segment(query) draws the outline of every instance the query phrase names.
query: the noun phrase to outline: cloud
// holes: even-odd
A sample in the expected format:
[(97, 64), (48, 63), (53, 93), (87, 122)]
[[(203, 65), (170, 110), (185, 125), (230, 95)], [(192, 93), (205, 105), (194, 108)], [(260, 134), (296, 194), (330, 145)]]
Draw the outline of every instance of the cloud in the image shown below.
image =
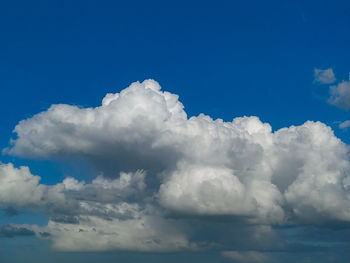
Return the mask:
[(119, 250), (169, 252), (185, 250), (195, 250), (197, 245), (189, 243), (186, 233), (182, 227), (176, 220), (165, 219), (161, 217), (143, 215), (135, 218), (124, 220), (112, 219), (106, 220), (98, 216), (79, 216), (79, 224), (73, 224), (50, 221), (47, 227), (43, 229), (50, 234), (49, 239), (53, 240), (53, 248), (60, 251), (96, 251)]
[(75, 199), (84, 200), (94, 200), (105, 203), (113, 201), (131, 199), (135, 200), (144, 197), (144, 191), (146, 187), (145, 182), (145, 178), (146, 172), (138, 170), (134, 173), (120, 173), (119, 178), (115, 179), (106, 178), (100, 175), (95, 178), (89, 185), (84, 182), (80, 182), (75, 179), (71, 177), (66, 178), (63, 182), (66, 191), (70, 193)]
[(43, 206), (49, 203), (55, 204), (57, 205), (64, 202), (64, 197), (61, 193), (62, 185), (50, 186), (39, 184), (41, 177), (31, 174), (29, 168), (24, 166), (16, 168), (10, 163), (8, 164), (0, 164), (0, 205), (7, 207), (10, 205), (14, 205), (20, 207), (37, 207)]
[(191, 214), (208, 215), (231, 215), (257, 217), (270, 222), (282, 222), (284, 214), (280, 205), (282, 202), (282, 196), (276, 186), (263, 180), (259, 181), (257, 180), (246, 185), (241, 182), (231, 169), (208, 167), (202, 165), (200, 166), (188, 166), (182, 167), (173, 173), (167, 182), (161, 185), (160, 192), (160, 201), (164, 207), (178, 211)]
[[(320, 123), (307, 122), (303, 125), (298, 127), (292, 127), (278, 131), (276, 135), (282, 139), (282, 143), (286, 143), (285, 139), (290, 140), (288, 149), (285, 148), (290, 164), (284, 164), (280, 160), (279, 164), (291, 166), (285, 170), (288, 172), (291, 167), (294, 171), (290, 176), (297, 174), (293, 182), (289, 185), (284, 194), (287, 202), (292, 208), (295, 215), (306, 220), (317, 221), (319, 222), (323, 217), (349, 221), (350, 217), (350, 211), (347, 204), (349, 199), (349, 190), (346, 185), (345, 181), (349, 178), (348, 172), (350, 168), (350, 164), (348, 156), (348, 147), (335, 137), (330, 127)], [(284, 159), (283, 149), (279, 155)], [(300, 166), (296, 163), (304, 163)], [(323, 216), (317, 219), (321, 215)]]
[[(345, 110), (349, 110), (350, 108), (350, 80), (346, 81), (343, 80), (337, 84), (329, 87), (329, 97), (327, 101), (328, 103), (337, 107)], [(332, 69), (333, 68), (325, 69), (319, 69), (315, 68), (314, 71), (314, 82), (321, 84), (331, 84), (335, 82), (336, 80), (334, 73)]]
[(5, 217), (6, 216), (11, 217), (19, 215), (19, 211), (13, 207), (9, 206), (10, 207), (7, 207), (3, 209)]
[[(70, 177), (53, 186), (39, 184), (40, 177), (31, 174), (27, 167), (16, 168), (9, 164), (0, 166), (0, 203), (4, 206), (39, 207), (49, 213), (50, 221), (46, 227), (34, 229), (38, 237), (51, 240), (55, 249), (73, 251), (108, 250), (165, 251), (192, 250), (228, 246), (239, 229), (245, 229), (240, 236), (258, 236), (260, 229), (248, 230), (244, 225), (284, 226), (292, 224), (325, 224), (332, 221), (350, 222), (350, 162), (348, 156), (348, 146), (336, 137), (331, 128), (320, 122), (308, 121), (299, 126), (286, 127), (274, 132), (269, 124), (261, 122), (257, 117), (236, 117), (229, 123), (203, 114), (189, 119), (177, 95), (162, 91), (158, 83), (152, 80), (134, 83), (119, 93), (105, 95), (100, 106), (93, 108), (82, 108), (63, 104), (53, 105), (47, 110), (19, 123), (14, 130), (17, 136), (5, 152), (12, 155), (30, 158), (82, 158), (96, 169), (96, 177), (89, 183)], [(209, 242), (204, 233), (210, 230), (227, 235), (227, 225), (216, 223), (229, 220), (239, 225), (231, 236)], [(22, 195), (13, 194), (21, 188)], [(40, 233), (49, 233), (44, 238)]]
[(320, 84), (330, 84), (335, 82), (336, 80), (335, 75), (332, 68), (324, 69), (319, 69), (315, 68), (314, 71), (314, 81)]
[(350, 81), (343, 81), (335, 85), (330, 87), (329, 92), (330, 96), (328, 100), (328, 103), (342, 109), (349, 110), (350, 108)]
[(222, 251), (222, 256), (229, 259), (234, 260), (234, 262), (242, 262), (253, 263), (268, 262), (268, 257), (264, 254), (260, 252), (254, 251), (224, 251), (223, 253)]
[(73, 178), (67, 178), (61, 183), (51, 186), (47, 186), (39, 183), (40, 177), (31, 174), (28, 167), (15, 168), (12, 164), (0, 164), (0, 171), (1, 186), (0, 203), (4, 205), (10, 204), (35, 210), (39, 208), (46, 210), (50, 217), (48, 225), (44, 227), (30, 226), (25, 228), (21, 226), (5, 226), (0, 230), (0, 234), (6, 237), (12, 237), (16, 235), (26, 235), (36, 233), (37, 237), (52, 240), (54, 249), (68, 251), (134, 250), (141, 251), (171, 251), (196, 249), (196, 245), (188, 241), (186, 232), (183, 225), (175, 220), (162, 218), (151, 206), (147, 206), (147, 198), (142, 193), (145, 187), (144, 181), (145, 173), (139, 170), (134, 173), (121, 173), (117, 179), (105, 178), (99, 175), (90, 183), (80, 182)]
[(345, 130), (349, 127), (350, 127), (350, 120), (346, 120), (346, 121), (340, 123), (339, 126), (340, 129)]
[(6, 224), (8, 225), (0, 226), (0, 237), (12, 238), (18, 236), (34, 236), (35, 234), (35, 232), (31, 230), (24, 227), (16, 226), (17, 225)]

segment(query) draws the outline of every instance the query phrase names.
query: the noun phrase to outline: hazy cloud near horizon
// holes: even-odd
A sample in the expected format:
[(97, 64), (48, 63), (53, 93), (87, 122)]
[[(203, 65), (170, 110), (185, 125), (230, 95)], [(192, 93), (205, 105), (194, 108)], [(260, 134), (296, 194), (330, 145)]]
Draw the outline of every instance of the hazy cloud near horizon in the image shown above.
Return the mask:
[[(156, 81), (146, 80), (141, 83), (135, 82), (121, 92), (104, 96), (101, 105), (95, 108), (83, 108), (64, 104), (52, 105), (49, 109), (19, 123), (15, 128), (16, 138), (4, 152), (12, 155), (30, 158), (81, 158), (97, 169), (96, 177), (90, 182), (68, 177), (62, 182), (52, 186), (41, 184), (39, 176), (31, 174), (28, 167), (17, 168), (10, 164), (0, 164), (0, 206), (5, 207), (11, 206), (33, 209), (43, 209), (51, 216), (47, 226), (42, 227), (31, 225), (25, 226), (41, 238), (51, 240), (55, 249), (65, 251), (100, 251), (109, 250), (164, 251), (222, 249), (224, 257), (239, 260), (247, 253), (230, 249), (230, 245), (238, 243), (233, 233), (239, 233), (248, 240), (246, 250), (250, 250), (251, 262), (262, 262), (267, 259), (255, 249), (286, 249), (287, 245), (274, 233), (272, 226), (282, 227), (291, 225), (308, 224), (320, 226), (336, 221), (350, 223), (350, 164), (347, 145), (335, 136), (331, 128), (320, 122), (307, 121), (303, 125), (287, 127), (274, 132), (269, 124), (261, 122), (258, 117), (238, 117), (228, 122), (202, 114), (196, 117), (188, 117), (177, 95), (162, 90)], [(222, 235), (208, 241), (202, 233), (211, 230)], [(262, 232), (264, 237), (269, 236), (270, 244), (262, 236)], [(20, 191), (21, 195), (13, 194)]]

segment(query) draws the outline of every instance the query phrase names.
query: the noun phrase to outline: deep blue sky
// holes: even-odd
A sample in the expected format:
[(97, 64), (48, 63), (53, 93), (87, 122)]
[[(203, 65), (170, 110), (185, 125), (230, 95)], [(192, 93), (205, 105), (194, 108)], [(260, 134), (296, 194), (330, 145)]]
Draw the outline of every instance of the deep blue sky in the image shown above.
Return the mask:
[[(64, 103), (85, 106), (98, 106), (106, 93), (119, 91), (135, 81), (151, 78), (157, 80), (165, 90), (178, 94), (189, 116), (202, 113), (229, 121), (234, 117), (255, 115), (272, 125), (274, 130), (291, 125), (299, 125), (308, 120), (319, 120), (333, 127), (336, 135), (346, 142), (350, 142), (348, 133), (337, 129), (337, 121), (344, 121), (350, 118), (348, 112), (327, 104), (328, 85), (315, 85), (313, 73), (315, 68), (332, 68), (338, 80), (347, 80), (350, 69), (350, 1), (271, 1), (262, 1), (6, 1), (0, 3), (0, 111), (2, 115), (0, 122), (0, 148), (7, 148), (14, 127), (20, 121), (48, 108), (51, 104)], [(50, 162), (30, 161), (2, 155), (1, 161), (30, 165), (34, 173), (43, 175), (50, 173), (55, 175), (42, 180), (47, 183), (53, 183), (62, 179), (62, 166)], [(0, 247), (5, 243), (9, 250), (15, 249), (17, 240), (1, 242)], [(21, 216), (14, 220), (2, 216), (1, 223), (21, 221)], [(46, 221), (45, 217), (35, 216), (35, 222)], [(29, 238), (17, 238), (19, 243), (28, 242)], [(27, 222), (33, 216), (29, 214), (24, 216)], [(49, 257), (48, 247), (42, 258)], [(105, 254), (106, 262), (114, 258)], [(11, 263), (9, 254), (6, 259)]]
[(7, 112), (7, 117), (1, 120), (1, 145), (6, 146), (12, 128), (19, 121), (49, 107), (52, 103), (68, 103), (89, 106), (97, 106), (106, 92), (115, 92), (127, 86), (133, 81), (153, 78), (160, 82), (164, 89), (179, 94), (190, 116), (203, 112), (230, 121), (234, 116), (255, 115), (272, 124), (275, 129), (293, 124), (300, 124), (309, 119), (322, 121), (330, 124), (335, 120), (342, 120), (347, 117), (343, 112), (327, 105), (323, 99), (328, 87), (313, 87), (313, 69), (333, 67), (338, 79), (347, 79), (350, 66), (349, 51), (350, 35), (349, 31), (350, 19), (348, 12), (350, 5), (347, 1), (238, 1), (178, 1), (170, 3), (166, 1), (127, 1), (123, 5), (117, 1), (13, 1), (1, 4), (0, 15), (1, 46), (0, 85), (4, 93), (1, 97), (1, 112)]

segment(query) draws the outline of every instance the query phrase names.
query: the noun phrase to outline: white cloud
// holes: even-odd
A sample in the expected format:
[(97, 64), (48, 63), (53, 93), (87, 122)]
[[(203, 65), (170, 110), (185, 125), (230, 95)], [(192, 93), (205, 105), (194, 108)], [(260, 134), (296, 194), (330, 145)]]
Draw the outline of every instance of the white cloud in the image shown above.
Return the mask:
[[(66, 178), (63, 183), (52, 186), (39, 184), (40, 177), (32, 175), (27, 167), (16, 168), (11, 164), (0, 164), (0, 204), (5, 207), (9, 204), (27, 208), (44, 208), (52, 218), (46, 227), (28, 226), (19, 226), (15, 229), (28, 229), (35, 232), (38, 237), (51, 240), (55, 249), (67, 251), (94, 251), (117, 250), (160, 251), (195, 250), (197, 245), (188, 241), (186, 232), (182, 223), (176, 220), (163, 218), (152, 205), (147, 205), (147, 198), (137, 203), (131, 200), (124, 202), (131, 196), (135, 199), (145, 188), (144, 180), (145, 172), (139, 171), (133, 173), (121, 173), (119, 178), (113, 180), (98, 175), (90, 184), (80, 182), (73, 178)], [(41, 233), (47, 233), (44, 237)]]
[(330, 96), (328, 100), (328, 103), (342, 109), (349, 110), (350, 108), (350, 81), (343, 81), (334, 86), (331, 86), (329, 90)]
[(350, 120), (345, 120), (347, 121), (342, 122), (339, 124), (339, 128), (345, 130), (350, 127)]
[[(350, 164), (348, 156), (348, 147), (335, 137), (331, 128), (319, 122), (316, 123), (308, 121), (304, 125), (276, 131), (276, 135), (279, 141), (280, 147), (279, 151), (280, 161), (276, 168), (282, 167), (287, 176), (286, 180), (292, 180), (284, 194), (287, 204), (292, 207), (296, 216), (315, 222), (319, 222), (323, 219), (335, 219), (349, 221), (350, 217), (349, 203), (350, 193), (344, 189), (344, 179), (349, 178)], [(289, 164), (283, 162), (288, 160)]]
[[(136, 82), (119, 93), (106, 95), (101, 106), (94, 108), (82, 108), (61, 104), (52, 106), (47, 110), (19, 123), (15, 129), (17, 137), (6, 152), (16, 156), (48, 158), (59, 156), (64, 158), (81, 157), (94, 166), (102, 173), (89, 184), (69, 177), (60, 184), (48, 187), (38, 184), (40, 178), (30, 174), (26, 168), (16, 169), (10, 176), (4, 171), (3, 195), (0, 191), (0, 202), (18, 205), (41, 204), (52, 217), (47, 230), (55, 248), (63, 250), (101, 250), (118, 249), (152, 251), (164, 251), (186, 249), (197, 249), (196, 245), (190, 242), (192, 234), (186, 218), (202, 219), (211, 216), (227, 216), (251, 224), (286, 224), (298, 222), (318, 223), (334, 220), (350, 221), (350, 201), (349, 182), (350, 162), (348, 156), (348, 146), (335, 137), (331, 128), (322, 123), (307, 121), (303, 125), (284, 128), (274, 132), (268, 123), (263, 123), (256, 117), (239, 117), (230, 122), (215, 120), (205, 115), (188, 118), (177, 95), (161, 91), (159, 84), (151, 80)], [(12, 193), (16, 186), (22, 184), (25, 192), (36, 194), (19, 197)], [(10, 185), (13, 178), (21, 182)], [(134, 225), (140, 226), (138, 232), (134, 229)], [(177, 217), (170, 220), (169, 215)]]
[(53, 241), (53, 248), (60, 251), (95, 251), (118, 250), (147, 251), (169, 252), (183, 250), (196, 250), (196, 245), (189, 242), (186, 234), (179, 223), (173, 220), (168, 220), (161, 217), (144, 215), (137, 218), (122, 220), (115, 219), (107, 220), (97, 216), (79, 216), (79, 224), (69, 224), (50, 221), (47, 227), (40, 230), (50, 233), (49, 239)]
[(183, 166), (174, 172), (166, 183), (163, 184), (160, 189), (160, 199), (162, 204), (169, 209), (180, 211), (191, 214), (196, 213), (200, 215), (232, 215), (256, 217), (264, 219), (268, 216), (269, 222), (281, 222), (283, 219), (283, 211), (280, 205), (282, 202), (282, 196), (276, 186), (264, 180), (248, 182), (244, 184), (234, 175), (234, 171), (227, 168), (214, 167), (199, 165), (201, 166)]
[(319, 69), (315, 68), (314, 71), (314, 81), (321, 84), (330, 84), (335, 82), (336, 80), (334, 73), (332, 68), (324, 69)]
[(42, 185), (39, 185), (40, 177), (32, 175), (27, 167), (14, 168), (12, 164), (0, 164), (0, 202), (4, 204), (13, 204), (19, 206), (32, 205), (36, 205), (41, 202), (43, 196), (46, 190), (46, 187)]
[[(342, 81), (335, 85), (330, 86), (329, 89), (329, 97), (327, 101), (330, 104), (342, 109), (349, 110), (350, 108), (350, 80), (346, 81)], [(314, 69), (314, 81), (321, 84), (331, 84), (335, 82), (336, 80), (334, 73), (332, 69), (333, 68), (323, 69), (316, 69), (318, 68)]]
[(51, 187), (46, 186), (39, 183), (41, 177), (37, 176), (31, 174), (29, 168), (23, 166), (19, 168), (15, 168), (11, 163), (7, 164), (0, 164), (0, 205), (6, 206), (7, 205), (15, 205), (21, 207), (25, 207), (29, 206), (34, 207), (43, 206), (50, 202), (60, 204), (64, 201), (64, 197), (61, 193), (62, 185), (59, 184), (55, 186)]

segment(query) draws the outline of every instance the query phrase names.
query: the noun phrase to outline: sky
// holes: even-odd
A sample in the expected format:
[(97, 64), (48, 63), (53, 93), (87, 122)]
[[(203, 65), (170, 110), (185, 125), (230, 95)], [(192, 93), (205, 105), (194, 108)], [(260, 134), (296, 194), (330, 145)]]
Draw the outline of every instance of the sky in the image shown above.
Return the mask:
[(318, 262), (350, 263), (350, 51), (350, 3), (346, 1), (130, 1), (9, 1), (0, 3), (0, 148), (0, 263), (44, 262), (167, 263), (177, 262), (300, 263)]

